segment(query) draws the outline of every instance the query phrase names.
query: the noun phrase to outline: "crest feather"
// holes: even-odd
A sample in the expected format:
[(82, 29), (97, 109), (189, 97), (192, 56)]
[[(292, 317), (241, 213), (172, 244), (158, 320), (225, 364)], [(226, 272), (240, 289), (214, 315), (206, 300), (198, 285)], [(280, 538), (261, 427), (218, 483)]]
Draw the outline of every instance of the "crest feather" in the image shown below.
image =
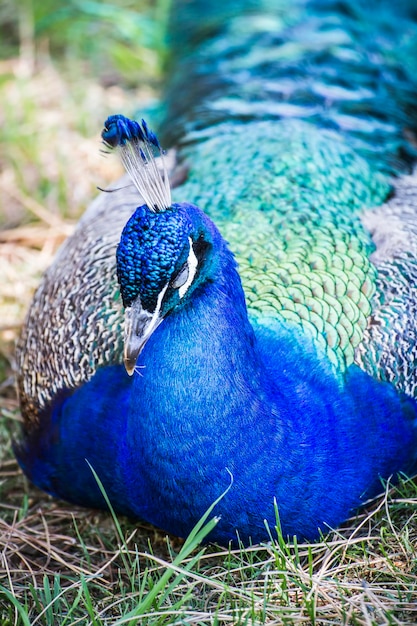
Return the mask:
[[(102, 139), (107, 147), (118, 150), (123, 164), (140, 194), (149, 208), (155, 212), (162, 212), (171, 206), (171, 193), (167, 171), (164, 159), (164, 153), (155, 134), (149, 129), (143, 118), (141, 123), (127, 118), (122, 115), (112, 115), (106, 119), (102, 133)], [(156, 160), (159, 156), (163, 167), (160, 169)]]

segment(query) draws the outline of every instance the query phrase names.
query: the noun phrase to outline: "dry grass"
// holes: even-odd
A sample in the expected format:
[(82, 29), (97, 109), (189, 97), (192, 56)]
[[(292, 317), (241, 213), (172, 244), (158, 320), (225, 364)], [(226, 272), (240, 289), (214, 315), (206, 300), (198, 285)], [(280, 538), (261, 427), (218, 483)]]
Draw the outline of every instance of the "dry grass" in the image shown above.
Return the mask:
[(183, 541), (169, 540), (151, 526), (112, 519), (111, 515), (83, 510), (52, 500), (29, 484), (18, 469), (11, 450), (11, 437), (20, 420), (13, 380), (13, 347), (23, 316), (40, 276), (51, 261), (60, 242), (71, 232), (73, 223), (93, 195), (95, 185), (104, 186), (117, 176), (115, 160), (106, 160), (98, 153), (100, 125), (110, 111), (128, 110), (147, 94), (125, 94), (117, 88), (107, 89), (78, 78), (76, 85), (65, 81), (49, 63), (32, 76), (27, 76), (17, 61), (0, 67), (3, 135), (4, 150), (0, 159), (0, 220), (4, 227), (0, 234), (0, 265), (3, 277), (0, 283), (0, 432), (0, 585), (0, 624), (320, 624), (417, 624), (417, 488), (410, 480), (387, 494), (345, 527), (313, 545), (285, 544), (281, 539), (269, 545), (231, 552), (211, 547), (202, 552), (184, 552)]

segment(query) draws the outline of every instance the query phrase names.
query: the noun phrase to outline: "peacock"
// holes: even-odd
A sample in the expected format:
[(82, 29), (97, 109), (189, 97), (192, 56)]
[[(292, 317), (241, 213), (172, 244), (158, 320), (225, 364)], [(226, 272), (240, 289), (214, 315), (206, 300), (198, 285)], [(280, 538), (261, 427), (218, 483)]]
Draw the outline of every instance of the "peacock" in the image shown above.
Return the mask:
[[(129, 174), (92, 203), (46, 273), (34, 297), (17, 346), (18, 382), (24, 427), (15, 447), (20, 466), (34, 484), (52, 495), (88, 507), (107, 508), (97, 477), (115, 512), (146, 521), (184, 538), (214, 501), (219, 520), (207, 539), (225, 545), (238, 539), (246, 544), (268, 540), (278, 518), (284, 536), (312, 540), (343, 522), (365, 502), (383, 491), (386, 481), (417, 472), (417, 182), (412, 173), (417, 125), (417, 8), (413, 0), (221, 0), (177, 0), (169, 24), (170, 54), (158, 138), (146, 124), (115, 113), (105, 123), (102, 137), (108, 149), (118, 152)], [(166, 149), (174, 147), (176, 159), (167, 159)]]

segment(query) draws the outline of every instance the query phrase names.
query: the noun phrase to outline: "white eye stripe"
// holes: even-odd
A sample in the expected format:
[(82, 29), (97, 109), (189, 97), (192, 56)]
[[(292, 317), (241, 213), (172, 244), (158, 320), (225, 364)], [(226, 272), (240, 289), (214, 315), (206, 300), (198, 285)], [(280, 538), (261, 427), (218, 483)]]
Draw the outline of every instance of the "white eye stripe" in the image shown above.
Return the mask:
[(198, 260), (194, 252), (192, 244), (192, 240), (189, 236), (190, 251), (187, 260), (188, 272), (188, 276), (186, 281), (178, 290), (179, 297), (182, 298), (185, 294), (192, 283), (196, 274), (197, 269), (198, 265)]

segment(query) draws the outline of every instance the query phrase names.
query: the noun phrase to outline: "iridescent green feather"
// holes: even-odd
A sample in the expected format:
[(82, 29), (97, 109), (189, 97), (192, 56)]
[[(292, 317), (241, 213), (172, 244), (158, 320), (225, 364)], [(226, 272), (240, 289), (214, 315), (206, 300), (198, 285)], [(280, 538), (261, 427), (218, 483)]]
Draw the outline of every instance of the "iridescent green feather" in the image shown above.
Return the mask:
[(190, 166), (187, 183), (175, 191), (175, 199), (195, 202), (214, 219), (237, 257), (250, 313), (259, 322), (267, 320), (284, 321), (302, 328), (337, 367), (344, 367), (353, 363), (355, 350), (362, 340), (371, 310), (371, 300), (375, 290), (376, 271), (369, 259), (374, 247), (370, 235), (361, 223), (361, 210), (383, 203), (389, 189), (387, 177), (372, 170), (366, 161), (356, 154), (334, 133), (315, 129), (305, 123), (296, 121), (252, 123), (248, 126), (224, 125), (217, 129), (216, 135), (186, 152)]
[(203, 22), (195, 17), (202, 12), (203, 0), (179, 0), (185, 10), (174, 15), (182, 20), (187, 16), (186, 30), (173, 27), (172, 58), (175, 69), (166, 91), (168, 123), (162, 127), (168, 142), (181, 143), (180, 157), (189, 166), (188, 180), (174, 197), (195, 201), (213, 217), (236, 253), (252, 320), (265, 324), (285, 320), (314, 340), (316, 346), (326, 352), (333, 366), (343, 368), (355, 361), (374, 376), (394, 383), (404, 392), (415, 394), (416, 373), (407, 355), (414, 344), (416, 314), (413, 299), (403, 287), (416, 274), (417, 254), (402, 232), (402, 219), (408, 203), (404, 193), (401, 208), (393, 211), (391, 201), (382, 212), (384, 216), (396, 215), (398, 224), (394, 229), (395, 251), (379, 250), (384, 221), (370, 226), (367, 216), (375, 214), (390, 194), (390, 175), (404, 171), (415, 153), (409, 130), (417, 131), (415, 53), (417, 49), (416, 6), (411, 0), (400, 0), (395, 6), (388, 0), (354, 2), (347, 0), (261, 0), (227, 0)]

